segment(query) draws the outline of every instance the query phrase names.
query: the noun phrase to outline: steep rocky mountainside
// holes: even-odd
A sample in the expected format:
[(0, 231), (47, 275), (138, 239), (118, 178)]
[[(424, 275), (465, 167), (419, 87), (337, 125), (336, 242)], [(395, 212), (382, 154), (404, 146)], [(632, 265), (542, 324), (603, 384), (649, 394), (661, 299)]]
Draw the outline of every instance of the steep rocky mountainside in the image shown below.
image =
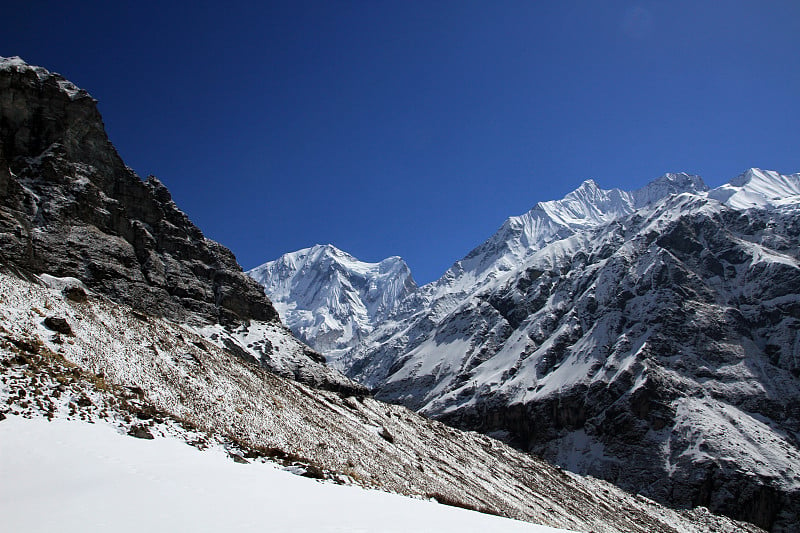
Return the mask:
[(372, 331), (375, 325), (384, 321), (394, 310), (399, 302), (418, 289), (406, 264), (400, 257), (390, 257), (378, 263), (368, 263), (360, 261), (331, 245), (318, 245), (313, 247), (286, 254), (274, 261), (268, 262), (248, 272), (250, 276), (262, 285), (285, 323), (299, 338), (327, 356), (335, 358), (336, 354), (355, 345)]
[(246, 362), (197, 334), (196, 328), (157, 317), (146, 317), (138, 311), (91, 292), (78, 302), (63, 290), (76, 282), (49, 277), (26, 280), (0, 272), (0, 425), (7, 417), (45, 417), (108, 423), (137, 438), (177, 437), (198, 448), (224, 446), (235, 462), (275, 460), (300, 475), (405, 494), (575, 531), (665, 533), (757, 532), (761, 529), (710, 514), (707, 510), (673, 511), (643, 497), (631, 495), (605, 482), (568, 473), (483, 435), (456, 430), (418, 415), (402, 407), (386, 404), (369, 397), (316, 389), (265, 371), (261, 366)]
[(143, 182), (131, 169), (127, 168), (108, 139), (94, 99), (59, 76), (13, 58), (0, 60), (0, 190), (2, 197), (0, 244), (4, 262), (27, 271), (76, 276), (91, 288), (148, 313), (180, 320), (201, 319), (227, 322), (242, 319), (273, 320), (277, 314), (262, 293), (242, 272), (229, 250), (206, 238), (175, 205), (166, 189), (154, 176)]
[(363, 342), (336, 358), (335, 364), (375, 390), (377, 398), (401, 404), (451, 424), (500, 437), (519, 448), (539, 454), (572, 471), (597, 476), (670, 505), (687, 508), (698, 505), (778, 531), (794, 531), (800, 523), (800, 399), (800, 176), (754, 169), (710, 192), (699, 178), (682, 174), (665, 175), (637, 192), (605, 191), (588, 181), (561, 201), (541, 203), (524, 216), (510, 218), (494, 236), (452, 267), (441, 279), (409, 295)]
[[(549, 254), (529, 261), (522, 272), (469, 299), (417, 341), (389, 370), (377, 397), (405, 403), (453, 424), (496, 434), (577, 472), (598, 476), (661, 501), (682, 507), (700, 505), (780, 531), (791, 531), (797, 523), (800, 488), (798, 322), (800, 283), (797, 243), (800, 213), (792, 209), (776, 219), (774, 212), (754, 211), (742, 214), (690, 197), (682, 197), (639, 219), (627, 219), (597, 238), (570, 238), (557, 257)], [(670, 218), (675, 209), (685, 214)]]
[[(328, 368), (321, 356), (292, 338), (279, 322), (279, 316), (259, 286), (242, 271), (231, 251), (206, 237), (172, 201), (169, 191), (154, 176), (143, 181), (123, 162), (108, 139), (94, 98), (57, 74), (25, 64), (20, 58), (0, 58), (0, 265), (21, 273), (77, 278), (90, 289), (147, 314), (201, 326), (222, 325), (215, 333), (215, 340), (277, 372), (321, 386), (356, 390), (360, 387)], [(286, 339), (283, 344), (274, 342), (275, 338)]]
[(0, 59), (0, 415), (0, 423), (9, 416), (102, 420), (139, 439), (173, 434), (200, 448), (210, 445), (227, 447), (233, 460), (277, 460), (306, 475), (430, 498), (447, 503), (580, 531), (705, 532), (759, 530), (701, 510), (675, 511), (597, 480), (570, 474), (483, 435), (455, 430), (364, 395), (365, 389), (325, 366), (321, 356), (291, 336), (256, 283), (243, 275), (230, 251), (204, 237), (171, 200), (168, 192), (155, 178), (143, 183), (121, 160), (109, 142), (93, 99), (63, 78), (16, 58)]

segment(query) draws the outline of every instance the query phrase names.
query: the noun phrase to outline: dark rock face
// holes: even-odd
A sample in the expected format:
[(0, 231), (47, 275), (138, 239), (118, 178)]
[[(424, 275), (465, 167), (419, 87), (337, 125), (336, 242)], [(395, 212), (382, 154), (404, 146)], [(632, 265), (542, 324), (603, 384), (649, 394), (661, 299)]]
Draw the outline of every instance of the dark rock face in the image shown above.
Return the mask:
[(490, 434), (579, 474), (590, 474), (676, 508), (702, 507), (779, 532), (797, 531), (800, 523), (800, 241), (800, 208), (793, 203), (779, 208), (739, 211), (697, 196), (674, 197), (586, 234), (554, 243), (552, 251), (518, 265), (509, 275), (464, 299), (457, 308), (432, 323), (413, 327), (421, 335), (396, 346), (384, 343), (374, 360), (362, 359), (360, 364), (386, 365), (386, 380), (377, 386), (376, 398), (400, 403), (454, 426)]
[(277, 320), (277, 314), (259, 286), (242, 272), (230, 250), (205, 238), (201, 232), (173, 202), (167, 189), (154, 176), (143, 181), (124, 164), (107, 137), (94, 99), (59, 76), (12, 58), (0, 64), (0, 264), (23, 271), (80, 278), (88, 288), (147, 313), (183, 321), (228, 323), (246, 319)]
[[(680, 509), (701, 506), (776, 532), (796, 531), (800, 520), (800, 354), (800, 269), (796, 266), (800, 257), (800, 210), (739, 212), (724, 210), (716, 214), (688, 214), (665, 226), (658, 235), (636, 234), (636, 225), (628, 225), (628, 233), (610, 234), (594, 248), (599, 251), (614, 241), (620, 243), (615, 253), (578, 253), (561, 273), (524, 273), (498, 290), (478, 297), (489, 303), (512, 328), (526, 327), (533, 348), (517, 364), (528, 377), (459, 405), (452, 399), (435, 401), (425, 407), (428, 413), (454, 426), (501, 435), (509, 442), (581, 474), (590, 474)], [(536, 395), (561, 364), (590, 369), (581, 379), (565, 380), (557, 392)], [(530, 399), (523, 400), (513, 391), (526, 384)], [(376, 397), (386, 399), (395, 391), (387, 386)], [(546, 303), (552, 294), (563, 304), (558, 307)], [(470, 323), (481, 323), (477, 304)], [(489, 359), (503, 346), (497, 341)], [(547, 340), (550, 348), (535, 350)]]

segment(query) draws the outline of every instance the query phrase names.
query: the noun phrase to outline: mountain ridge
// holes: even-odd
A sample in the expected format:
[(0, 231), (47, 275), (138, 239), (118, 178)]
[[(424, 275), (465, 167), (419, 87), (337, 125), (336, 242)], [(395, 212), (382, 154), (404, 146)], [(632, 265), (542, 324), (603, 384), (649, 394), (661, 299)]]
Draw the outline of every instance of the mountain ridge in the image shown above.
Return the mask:
[[(69, 427), (79, 450), (91, 423), (119, 442), (137, 437), (140, 451), (170, 443), (182, 460), (207, 449), (242, 473), (250, 462), (268, 463), (296, 474), (337, 483), (390, 491), (484, 512), (578, 530), (654, 533), (734, 531), (759, 532), (758, 528), (701, 510), (674, 511), (601, 481), (570, 474), (483, 435), (455, 430), (398, 406), (383, 403), (321, 364), (320, 357), (289, 334), (256, 286), (241, 272), (231, 252), (206, 238), (174, 204), (166, 188), (154, 178), (143, 183), (121, 160), (108, 140), (92, 100), (57, 76), (13, 58), (0, 65), (0, 276), (0, 424), (11, 424), (4, 432), (36, 427)], [(66, 511), (59, 527), (85, 529), (87, 514), (73, 504), (77, 493), (89, 505), (101, 503), (79, 488), (87, 486), (130, 512), (133, 489), (121, 490), (118, 479), (70, 467), (68, 454), (46, 452), (60, 443), (38, 436), (32, 454), (59, 463), (55, 487), (20, 478), (24, 469), (10, 469), (11, 505), (23, 499), (35, 506), (56, 494), (55, 514), (46, 516), (48, 528)], [(176, 496), (195, 502), (181, 480), (168, 479), (165, 509), (175, 511)], [(219, 504), (208, 509), (217, 523), (241, 523), (236, 511)], [(12, 522), (39, 525), (41, 521), (14, 507)], [(191, 470), (190, 486), (208, 484), (208, 472)], [(133, 453), (122, 462), (134, 471), (142, 456)], [(13, 463), (17, 458), (3, 454), (0, 470)], [(30, 440), (17, 441), (24, 451)], [(220, 487), (206, 487), (208, 496)]]
[(75, 280), (71, 291), (98, 294), (132, 307), (145, 316), (154, 316), (189, 323), (203, 331), (211, 325), (211, 341), (227, 347), (246, 360), (255, 362), (281, 375), (322, 387), (363, 392), (363, 388), (325, 365), (323, 357), (294, 338), (280, 322), (278, 314), (258, 284), (244, 274), (231, 250), (210, 239), (178, 208), (166, 187), (153, 175), (144, 180), (127, 167), (108, 137), (95, 99), (58, 74), (28, 64), (18, 57), (0, 59), (0, 260), (4, 268), (28, 277), (41, 274)]
[(369, 334), (376, 323), (389, 314), (400, 300), (417, 289), (409, 268), (399, 256), (393, 256), (376, 263), (363, 262), (329, 244), (315, 246), (285, 254), (276, 260), (265, 263), (246, 273), (264, 286), (270, 287), (269, 294), (284, 321), (294, 333), (318, 350), (330, 353), (347, 347)]
[(350, 376), (374, 390), (379, 399), (402, 404), (458, 427), (489, 433), (582, 474), (599, 476), (673, 506), (701, 505), (779, 531), (791, 531), (799, 520), (795, 497), (800, 489), (799, 419), (792, 402), (800, 401), (797, 307), (800, 291), (798, 174), (785, 175), (753, 168), (712, 191), (697, 176), (670, 173), (635, 191), (603, 190), (589, 180), (562, 201), (542, 202), (522, 216), (509, 218), (498, 231), (435, 281), (408, 296), (367, 338), (331, 361)]

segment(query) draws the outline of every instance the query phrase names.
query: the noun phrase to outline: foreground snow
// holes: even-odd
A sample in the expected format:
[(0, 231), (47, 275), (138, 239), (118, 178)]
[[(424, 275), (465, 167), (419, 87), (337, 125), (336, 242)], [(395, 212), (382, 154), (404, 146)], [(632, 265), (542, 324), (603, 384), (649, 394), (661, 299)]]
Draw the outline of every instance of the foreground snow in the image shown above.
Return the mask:
[[(176, 438), (200, 448), (222, 447), (229, 453), (257, 460), (272, 458), (296, 471), (359, 486), (452, 503), (472, 509), (483, 509), (555, 528), (602, 533), (648, 533), (756, 531), (751, 527), (709, 514), (704, 508), (682, 511), (669, 510), (645, 498), (629, 494), (604, 482), (567, 473), (480, 434), (458, 431), (373, 398), (313, 389), (295, 381), (283, 379), (220, 348), (180, 324), (139, 314), (90, 292), (85, 302), (74, 302), (61, 293), (57, 283), (38, 283), (0, 274), (0, 418), (65, 418), (113, 425), (121, 432), (149, 433), (158, 438)], [(44, 326), (48, 316), (64, 319), (72, 328), (72, 334), (56, 333)], [(154, 503), (131, 497), (132, 513), (153, 515)], [(16, 460), (29, 455), (3, 447), (5, 422), (0, 420), (0, 455)], [(22, 478), (0, 470), (2, 483), (18, 489), (28, 476), (26, 469)], [(264, 490), (257, 490), (258, 506), (270, 502)], [(147, 461), (131, 461), (127, 469), (141, 468)], [(125, 457), (129, 454), (101, 452), (108, 457)], [(179, 508), (178, 503), (167, 503), (166, 509)], [(385, 522), (365, 528), (369, 532)], [(244, 516), (233, 509), (231, 517)]]
[(268, 463), (236, 464), (221, 450), (199, 451), (175, 439), (142, 440), (118, 434), (111, 426), (58, 419), (51, 421), (12, 416), (0, 423), (0, 506), (4, 531), (96, 531), (112, 529), (117, 532), (163, 531), (400, 532), (554, 532), (563, 531), (377, 491), (319, 482), (291, 474)]

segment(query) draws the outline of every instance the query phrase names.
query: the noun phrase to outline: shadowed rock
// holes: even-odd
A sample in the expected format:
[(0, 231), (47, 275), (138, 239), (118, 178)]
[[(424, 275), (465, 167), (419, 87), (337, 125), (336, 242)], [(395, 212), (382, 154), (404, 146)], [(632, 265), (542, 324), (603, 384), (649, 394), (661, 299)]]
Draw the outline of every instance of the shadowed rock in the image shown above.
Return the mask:
[(77, 277), (89, 288), (146, 313), (184, 321), (228, 323), (246, 319), (277, 320), (277, 314), (259, 286), (243, 274), (231, 251), (208, 239), (176, 206), (164, 184), (151, 175), (145, 182), (126, 166), (107, 138), (95, 99), (60, 76), (13, 58), (0, 60), (0, 261), (3, 265), (34, 273)]

